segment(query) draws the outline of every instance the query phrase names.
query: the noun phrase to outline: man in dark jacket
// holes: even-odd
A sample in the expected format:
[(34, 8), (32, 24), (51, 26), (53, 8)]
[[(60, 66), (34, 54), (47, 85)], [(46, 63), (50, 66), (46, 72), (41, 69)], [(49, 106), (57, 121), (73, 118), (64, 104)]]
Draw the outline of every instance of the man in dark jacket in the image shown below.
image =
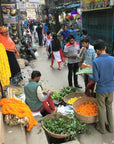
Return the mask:
[(42, 46), (42, 41), (43, 37), (42, 32), (42, 25), (38, 24), (38, 28), (37, 26), (36, 31), (38, 34), (39, 42), (39, 46)]

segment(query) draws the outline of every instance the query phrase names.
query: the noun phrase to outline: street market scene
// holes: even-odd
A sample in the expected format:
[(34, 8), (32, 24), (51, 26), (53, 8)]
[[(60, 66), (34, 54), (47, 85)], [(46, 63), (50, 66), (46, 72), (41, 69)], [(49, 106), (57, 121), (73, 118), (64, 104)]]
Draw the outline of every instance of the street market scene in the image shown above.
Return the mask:
[(72, 144), (114, 144), (114, 0), (33, 0), (0, 0), (0, 144)]

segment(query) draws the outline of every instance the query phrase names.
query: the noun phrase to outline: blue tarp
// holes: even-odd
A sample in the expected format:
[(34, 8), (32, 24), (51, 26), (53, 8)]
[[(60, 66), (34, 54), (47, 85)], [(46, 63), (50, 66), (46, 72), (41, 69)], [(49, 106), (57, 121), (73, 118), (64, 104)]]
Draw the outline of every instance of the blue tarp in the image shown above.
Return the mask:
[(74, 4), (66, 6), (66, 8), (70, 8), (79, 7), (81, 5), (79, 4)]

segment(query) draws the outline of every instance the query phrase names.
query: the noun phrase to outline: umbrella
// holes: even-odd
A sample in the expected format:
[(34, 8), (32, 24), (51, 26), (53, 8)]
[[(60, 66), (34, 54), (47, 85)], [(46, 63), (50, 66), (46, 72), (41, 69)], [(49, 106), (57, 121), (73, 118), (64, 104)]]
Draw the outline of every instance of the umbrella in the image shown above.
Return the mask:
[(71, 15), (76, 15), (77, 13), (74, 9), (71, 13)]

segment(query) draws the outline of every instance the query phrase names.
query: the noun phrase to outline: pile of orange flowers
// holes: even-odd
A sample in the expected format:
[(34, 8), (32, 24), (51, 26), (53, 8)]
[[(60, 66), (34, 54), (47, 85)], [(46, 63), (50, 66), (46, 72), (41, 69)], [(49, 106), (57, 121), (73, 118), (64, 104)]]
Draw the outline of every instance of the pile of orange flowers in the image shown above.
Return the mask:
[(38, 124), (37, 120), (36, 122), (33, 116), (31, 111), (27, 105), (20, 100), (12, 99), (8, 99), (4, 98), (0, 100), (0, 106), (2, 106), (1, 110), (3, 114), (10, 114), (18, 116), (19, 118), (28, 117), (29, 123), (28, 128), (27, 126), (27, 131), (30, 131), (32, 127), (37, 125)]
[(76, 112), (78, 112), (80, 114), (87, 116), (94, 116), (98, 114), (98, 108), (96, 103), (88, 102), (90, 103), (80, 105), (76, 110)]

